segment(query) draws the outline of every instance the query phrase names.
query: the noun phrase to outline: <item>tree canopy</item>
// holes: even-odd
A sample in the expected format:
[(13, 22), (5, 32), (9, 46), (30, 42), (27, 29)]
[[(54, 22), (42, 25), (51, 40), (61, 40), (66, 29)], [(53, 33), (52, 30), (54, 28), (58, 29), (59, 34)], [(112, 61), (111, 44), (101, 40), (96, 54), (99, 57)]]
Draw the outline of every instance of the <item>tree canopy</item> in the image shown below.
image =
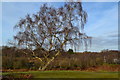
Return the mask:
[[(26, 48), (32, 51), (34, 56), (35, 56), (35, 52), (32, 50), (37, 49), (43, 49), (47, 51), (47, 53), (45, 53), (47, 56), (51, 54), (48, 53), (52, 50), (60, 51), (65, 49), (65, 47), (69, 45), (74, 46), (74, 49), (78, 48), (79, 50), (79, 45), (80, 47), (82, 43), (84, 45), (87, 47), (88, 44), (91, 37), (87, 36), (84, 32), (84, 25), (86, 24), (87, 20), (87, 14), (83, 9), (81, 3), (82, 2), (67, 2), (69, 3), (65, 3), (64, 6), (57, 8), (49, 6), (46, 4), (42, 5), (40, 8), (39, 12), (35, 13), (37, 14), (30, 15), (26, 15), (26, 17), (22, 19), (17, 23), (15, 27), (18, 31), (18, 32), (14, 38), (16, 41), (18, 46), (22, 48)], [(56, 54), (56, 55), (57, 56), (59, 53)], [(38, 58), (37, 55), (36, 58)], [(53, 56), (52, 60), (54, 58)]]
[(84, 28), (84, 26), (87, 21), (87, 13), (84, 11), (80, 2), (68, 2), (70, 3), (66, 3), (63, 7), (57, 8), (51, 7), (46, 4), (40, 7), (40, 11), (35, 14), (34, 14), (31, 16), (28, 14), (25, 18), (21, 19), (17, 25), (14, 27), (19, 29), (19, 31), (16, 36), (13, 37), (18, 41), (18, 45), (21, 45), (23, 47), (28, 47), (28, 46), (32, 48), (38, 48), (40, 47), (45, 49), (49, 51), (53, 49), (63, 49), (64, 45), (62, 44), (69, 45), (69, 44), (72, 45), (79, 46), (82, 42), (89, 38), (86, 34), (82, 32)]

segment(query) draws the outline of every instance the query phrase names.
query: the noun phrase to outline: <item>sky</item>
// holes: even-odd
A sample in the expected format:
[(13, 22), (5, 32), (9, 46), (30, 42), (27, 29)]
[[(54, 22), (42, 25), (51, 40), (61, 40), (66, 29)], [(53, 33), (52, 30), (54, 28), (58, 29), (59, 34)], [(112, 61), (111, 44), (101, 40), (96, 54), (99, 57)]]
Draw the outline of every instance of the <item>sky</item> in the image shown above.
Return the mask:
[[(107, 49), (118, 50), (118, 3), (116, 2), (83, 2), (82, 5), (84, 10), (87, 12), (88, 16), (88, 20), (86, 25), (85, 26), (84, 31), (87, 35), (92, 37), (92, 44), (90, 48), (87, 50), (92, 51), (100, 51), (104, 49)], [(13, 28), (21, 18), (24, 18), (28, 13), (32, 15), (33, 14), (39, 11), (40, 6), (46, 2), (3, 2), (2, 5), (2, 33), (1, 32), (0, 34), (2, 34), (2, 38), (2, 42), (0, 42), (0, 46), (5, 45), (7, 45), (8, 41), (13, 39), (13, 35), (17, 34), (16, 33), (16, 32)], [(48, 4), (55, 7), (59, 7), (64, 5), (64, 3), (60, 2), (48, 2)], [(78, 51), (84, 51), (84, 48), (82, 48)]]

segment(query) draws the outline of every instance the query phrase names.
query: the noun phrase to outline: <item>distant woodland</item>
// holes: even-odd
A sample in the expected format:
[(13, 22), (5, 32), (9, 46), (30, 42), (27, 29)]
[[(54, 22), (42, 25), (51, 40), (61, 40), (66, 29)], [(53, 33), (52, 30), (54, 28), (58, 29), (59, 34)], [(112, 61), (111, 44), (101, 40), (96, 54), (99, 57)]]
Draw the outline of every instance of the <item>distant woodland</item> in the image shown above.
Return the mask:
[[(47, 70), (83, 70), (90, 67), (95, 67), (105, 64), (120, 64), (120, 60), (119, 62), (118, 57), (119, 51), (111, 50), (104, 50), (100, 52), (73, 52), (72, 48), (67, 51), (62, 51), (60, 55), (61, 56), (57, 56), (54, 61), (51, 62), (46, 69)], [(29, 50), (25, 49), (18, 49), (14, 47), (3, 46), (1, 50), (2, 50), (2, 69), (24, 69), (33, 70), (37, 70), (44, 64), (37, 59), (35, 59), (33, 55), (29, 55), (32, 53)], [(36, 55), (38, 56), (42, 59), (43, 57), (42, 53), (46, 50), (42, 50), (36, 49), (34, 51), (39, 54)], [(48, 59), (55, 55), (56, 51), (55, 52), (54, 50), (49, 53), (51, 54), (48, 58)], [(30, 54), (28, 55), (27, 55), (22, 51), (28, 51), (26, 52)]]

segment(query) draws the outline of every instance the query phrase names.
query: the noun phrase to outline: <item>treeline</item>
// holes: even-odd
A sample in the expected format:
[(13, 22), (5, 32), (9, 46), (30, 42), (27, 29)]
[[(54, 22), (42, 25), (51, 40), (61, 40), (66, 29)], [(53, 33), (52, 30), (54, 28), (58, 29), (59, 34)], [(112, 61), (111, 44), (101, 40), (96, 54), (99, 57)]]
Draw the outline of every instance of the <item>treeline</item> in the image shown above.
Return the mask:
[[(76, 69), (81, 70), (91, 67), (94, 67), (102, 65), (105, 63), (110, 64), (119, 64), (118, 56), (119, 52), (120, 51), (106, 50), (99, 52), (88, 52), (76, 53), (71, 51), (73, 50), (70, 50), (66, 52), (64, 51), (62, 51), (60, 56), (56, 57), (54, 61), (47, 67), (47, 70), (59, 69), (60, 70), (72, 70)], [(31, 69), (38, 70), (42, 64), (38, 59), (34, 59), (33, 57), (35, 56), (31, 56), (29, 50), (22, 49), (18, 49), (14, 47), (9, 47), (5, 46), (3, 47), (2, 48), (2, 68), (5, 69)], [(53, 54), (54, 56), (55, 51), (51, 51), (50, 53), (52, 55), (48, 57), (51, 58)], [(28, 51), (26, 52), (30, 54), (29, 55), (24, 53), (23, 51)], [(42, 58), (41, 54), (37, 54), (38, 56)], [(39, 49), (37, 51), (36, 49), (36, 53), (38, 51), (40, 53)]]

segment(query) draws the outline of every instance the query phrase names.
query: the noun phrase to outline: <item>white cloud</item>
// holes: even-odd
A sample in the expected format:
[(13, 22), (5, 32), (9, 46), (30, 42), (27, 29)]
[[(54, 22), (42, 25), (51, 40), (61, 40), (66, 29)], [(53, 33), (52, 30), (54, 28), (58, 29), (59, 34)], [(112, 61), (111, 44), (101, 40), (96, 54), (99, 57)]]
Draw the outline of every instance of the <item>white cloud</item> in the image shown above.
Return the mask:
[[(115, 26), (115, 29), (117, 29), (118, 25), (117, 26), (118, 22), (118, 11), (116, 5), (115, 7), (109, 10), (102, 12), (98, 13), (104, 15), (100, 18), (97, 18), (95, 22), (96, 23), (90, 23), (92, 24), (88, 26), (90, 27), (87, 29), (88, 34), (90, 32), (92, 32), (98, 29), (105, 28), (107, 28)], [(107, 30), (108, 29), (106, 29), (106, 30)]]
[[(94, 20), (94, 22), (92, 21), (92, 24), (91, 22), (88, 22), (87, 27), (86, 26), (85, 31), (86, 33), (91, 35), (92, 36), (96, 35), (97, 33), (97, 36), (104, 35), (105, 35), (104, 32), (109, 33), (111, 31), (115, 31), (116, 30), (117, 32), (118, 28), (118, 7), (116, 6), (112, 6), (114, 7), (107, 10), (104, 10), (100, 12), (93, 12), (89, 13), (88, 19), (89, 20), (87, 21)], [(91, 17), (92, 15), (94, 18), (94, 19)], [(100, 18), (99, 16), (100, 14)]]
[[(91, 11), (89, 15), (88, 17), (88, 21), (90, 21), (90, 19), (89, 16), (92, 18), (91, 20), (93, 20), (93, 18), (91, 16), (91, 15), (95, 17), (94, 19), (94, 22), (92, 23), (88, 23), (87, 26), (89, 26), (85, 28), (85, 32), (89, 35), (93, 37), (92, 42), (92, 47), (88, 50), (95, 51), (99, 51), (105, 49), (113, 49), (118, 50), (118, 8), (117, 6), (113, 6), (113, 7), (109, 9), (109, 8), (105, 10), (97, 11), (95, 9), (96, 13), (95, 13)], [(101, 16), (99, 17), (98, 15), (100, 14)]]

